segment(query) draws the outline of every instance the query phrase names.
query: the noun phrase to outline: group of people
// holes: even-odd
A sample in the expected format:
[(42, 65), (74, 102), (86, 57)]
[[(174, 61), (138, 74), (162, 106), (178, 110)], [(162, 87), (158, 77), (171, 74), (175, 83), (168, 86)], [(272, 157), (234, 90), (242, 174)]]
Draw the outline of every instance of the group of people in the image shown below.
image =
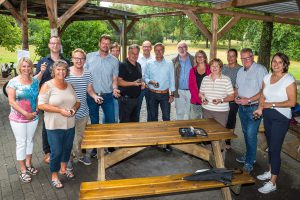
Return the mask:
[[(90, 118), (91, 124), (99, 124), (99, 107), (103, 110), (102, 123), (110, 123), (139, 122), (142, 103), (145, 97), (147, 112), (147, 121), (158, 121), (158, 110), (160, 106), (164, 122), (170, 120), (171, 103), (175, 100), (176, 120), (208, 118), (213, 118), (223, 126), (229, 129), (235, 129), (237, 112), (240, 119), (245, 141), (246, 151), (243, 156), (236, 158), (236, 162), (244, 163), (243, 170), (250, 174), (256, 161), (257, 133), (262, 117), (264, 123), (269, 150), (269, 170), (263, 174), (258, 176), (258, 180), (270, 180), (258, 190), (264, 194), (276, 190), (276, 181), (280, 168), (280, 150), (291, 119), (291, 109), (296, 103), (296, 85), (293, 76), (288, 73), (289, 61), (288, 57), (282, 53), (276, 53), (271, 59), (271, 71), (268, 75), (265, 67), (255, 62), (252, 50), (248, 48), (242, 49), (240, 53), (242, 67), (237, 63), (238, 51), (230, 48), (227, 52), (228, 64), (224, 64), (220, 59), (214, 58), (208, 61), (205, 51), (200, 50), (196, 52), (194, 56), (189, 53), (187, 44), (183, 41), (179, 42), (177, 46), (178, 54), (171, 62), (164, 57), (165, 47), (163, 43), (157, 43), (153, 46), (154, 52), (154, 58), (151, 54), (152, 46), (150, 41), (143, 41), (141, 56), (139, 45), (133, 44), (128, 47), (128, 56), (123, 62), (119, 62), (120, 47), (117, 43), (111, 44), (111, 36), (104, 34), (99, 39), (99, 51), (86, 54), (83, 49), (77, 48), (72, 53), (72, 66), (61, 54), (61, 41), (59, 37), (54, 36), (50, 38), (48, 46), (50, 50), (50, 54), (39, 61), (34, 75), (32, 61), (27, 58), (20, 59), (18, 66), (18, 76), (10, 80), (7, 89), (9, 103), (12, 109), (9, 117), (12, 129), (16, 139), (16, 149), (17, 159), (20, 165), (20, 179), (24, 182), (31, 182), (32, 176), (39, 172), (31, 163), (34, 133), (38, 124), (39, 110), (44, 113), (43, 126), (43, 150), (45, 154), (45, 162), (50, 163), (51, 180), (53, 187), (58, 189), (63, 187), (58, 175), (63, 175), (69, 178), (75, 177), (72, 164), (74, 159), (87, 165), (91, 164), (90, 156), (96, 156), (96, 149), (83, 151), (80, 147), (85, 127)], [(230, 140), (226, 140), (226, 148), (230, 148)], [(170, 151), (170, 147), (164, 146), (164, 150)], [(108, 153), (114, 149), (107, 149)]]

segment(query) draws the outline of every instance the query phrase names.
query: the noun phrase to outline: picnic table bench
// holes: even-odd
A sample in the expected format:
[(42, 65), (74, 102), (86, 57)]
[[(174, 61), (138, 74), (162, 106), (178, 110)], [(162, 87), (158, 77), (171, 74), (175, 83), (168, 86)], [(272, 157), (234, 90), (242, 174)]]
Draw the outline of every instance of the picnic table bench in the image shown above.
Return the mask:
[[(80, 199), (105, 199), (133, 197), (162, 194), (216, 188), (221, 188), (224, 199), (231, 199), (231, 194), (228, 186), (216, 181), (204, 181), (198, 182), (182, 180), (182, 177), (189, 174), (177, 174), (165, 176), (137, 178), (105, 181), (105, 169), (133, 155), (149, 146), (158, 145), (170, 145), (174, 148), (195, 156), (209, 162), (213, 166), (220, 168), (224, 168), (224, 163), (221, 152), (220, 141), (227, 139), (232, 139), (236, 137), (233, 132), (225, 128), (213, 119), (202, 119), (198, 120), (191, 120), (169, 121), (134, 123), (107, 124), (87, 125), (82, 143), (82, 148), (97, 148), (98, 156), (98, 181), (81, 183), (80, 192)], [(195, 128), (199, 127), (205, 130), (209, 136), (203, 137), (182, 138), (178, 133), (178, 129), (184, 127), (190, 127), (191, 125)], [(239, 185), (249, 183), (254, 183), (253, 178), (247, 174), (237, 174), (230, 185)], [(211, 141), (212, 145), (212, 150), (203, 147), (197, 144), (205, 141)], [(104, 154), (104, 149), (110, 147), (121, 147), (110, 154)]]

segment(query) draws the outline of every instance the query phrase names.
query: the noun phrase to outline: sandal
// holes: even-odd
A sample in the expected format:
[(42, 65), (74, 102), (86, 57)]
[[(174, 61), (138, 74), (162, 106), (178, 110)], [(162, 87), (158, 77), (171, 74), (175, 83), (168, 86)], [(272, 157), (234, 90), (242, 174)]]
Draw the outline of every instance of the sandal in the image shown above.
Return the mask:
[(36, 175), (38, 172), (38, 170), (31, 165), (32, 166), (27, 167), (26, 165), (26, 170), (29, 174), (34, 175)]
[(28, 172), (23, 172), (25, 173), (21, 172), (19, 178), (20, 176), (20, 180), (25, 183), (30, 183), (31, 181), (32, 180), (30, 175), (28, 174), (26, 173)]
[(69, 179), (71, 179), (75, 178), (75, 176), (73, 172), (72, 171), (68, 171), (68, 170), (64, 173), (62, 173), (60, 172), (61, 175), (63, 175)]
[(52, 180), (51, 183), (52, 186), (57, 189), (60, 189), (64, 187), (62, 183), (61, 184), (60, 180), (56, 179), (58, 180)]

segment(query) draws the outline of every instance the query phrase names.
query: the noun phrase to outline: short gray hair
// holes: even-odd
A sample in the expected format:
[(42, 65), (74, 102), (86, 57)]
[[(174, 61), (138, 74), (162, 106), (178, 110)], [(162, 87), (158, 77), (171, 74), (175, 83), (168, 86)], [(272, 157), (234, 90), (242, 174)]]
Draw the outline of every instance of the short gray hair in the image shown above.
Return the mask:
[(140, 50), (140, 46), (136, 44), (133, 44), (128, 47), (128, 52), (134, 49), (138, 49), (139, 52)]

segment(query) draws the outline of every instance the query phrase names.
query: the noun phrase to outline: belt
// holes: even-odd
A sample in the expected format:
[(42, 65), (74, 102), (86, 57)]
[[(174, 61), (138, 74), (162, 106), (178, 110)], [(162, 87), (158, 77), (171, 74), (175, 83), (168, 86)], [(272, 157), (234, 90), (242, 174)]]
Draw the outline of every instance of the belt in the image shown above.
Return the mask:
[(169, 89), (163, 90), (156, 90), (148, 88), (150, 89), (148, 90), (154, 93), (160, 94), (164, 94), (169, 93)]
[(256, 103), (255, 103), (253, 104), (242, 105), (240, 106), (247, 107), (258, 106), (260, 104)]

